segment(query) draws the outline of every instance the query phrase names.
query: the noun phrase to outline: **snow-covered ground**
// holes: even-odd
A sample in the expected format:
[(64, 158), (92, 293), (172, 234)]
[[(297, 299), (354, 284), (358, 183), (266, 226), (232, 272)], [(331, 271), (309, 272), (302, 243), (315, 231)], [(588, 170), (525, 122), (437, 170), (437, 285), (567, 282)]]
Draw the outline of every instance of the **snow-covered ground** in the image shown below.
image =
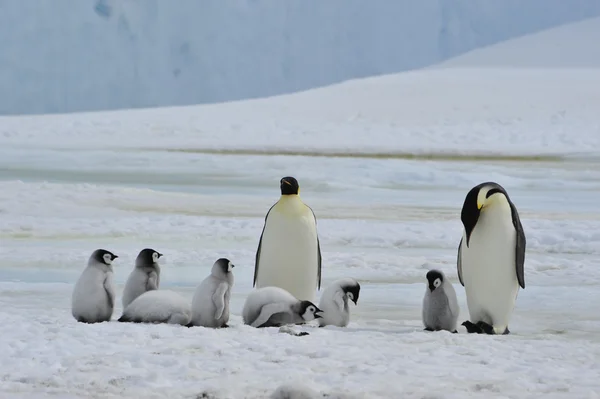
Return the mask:
[[(286, 96), (250, 101), (193, 107), (51, 116), (0, 118), (0, 362), (0, 396), (10, 398), (117, 398), (267, 398), (283, 383), (314, 389), (313, 397), (366, 398), (580, 398), (600, 398), (600, 157), (600, 69), (545, 69), (439, 69), (361, 80)], [(461, 234), (459, 215), (464, 196), (472, 186), (488, 179), (503, 183), (520, 211), (527, 238), (526, 289), (520, 292), (508, 337), (475, 335), (423, 332), (419, 316), (427, 269), (441, 268), (455, 284), (461, 307), (460, 322), (468, 318), (465, 296), (456, 276), (456, 250)], [(253, 259), (266, 211), (279, 195), (278, 180), (287, 174), (299, 178), (302, 197), (316, 212), (323, 253), (323, 285), (348, 275), (361, 281), (362, 291), (348, 329), (302, 327), (311, 335), (300, 337), (242, 326), (240, 312), (252, 282)], [(165, 254), (160, 285), (190, 298), (216, 258), (226, 256), (236, 263), (231, 328), (220, 331), (159, 325), (77, 324), (70, 314), (70, 295), (75, 281), (93, 250), (102, 246), (120, 255), (115, 265), (119, 299), (114, 319), (121, 315), (120, 294), (137, 252), (148, 245)]]

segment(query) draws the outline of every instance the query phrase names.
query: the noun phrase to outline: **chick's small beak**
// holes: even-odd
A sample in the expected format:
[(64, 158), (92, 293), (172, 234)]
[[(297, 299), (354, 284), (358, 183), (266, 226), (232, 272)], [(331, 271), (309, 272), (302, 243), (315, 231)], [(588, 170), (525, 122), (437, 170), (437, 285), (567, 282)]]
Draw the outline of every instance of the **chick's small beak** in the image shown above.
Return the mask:
[(164, 255), (160, 253), (157, 253), (158, 258), (159, 258)]

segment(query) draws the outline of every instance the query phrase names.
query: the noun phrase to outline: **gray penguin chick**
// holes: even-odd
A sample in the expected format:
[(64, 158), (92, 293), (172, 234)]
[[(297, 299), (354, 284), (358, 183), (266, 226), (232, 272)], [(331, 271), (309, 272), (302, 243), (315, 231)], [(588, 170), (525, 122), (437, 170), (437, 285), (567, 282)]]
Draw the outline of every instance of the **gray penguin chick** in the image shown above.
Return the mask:
[(203, 280), (196, 289), (192, 301), (192, 318), (189, 326), (199, 326), (213, 328), (217, 328), (228, 327), (229, 315), (229, 307), (231, 292), (234, 282), (234, 278), (232, 270), (235, 267), (228, 258), (220, 258), (213, 264), (210, 275)]
[(354, 278), (343, 278), (333, 282), (322, 294), (320, 299), (319, 306), (323, 311), (322, 317), (318, 321), (320, 327), (331, 325), (341, 327), (345, 327), (349, 324), (350, 318), (350, 310), (348, 304), (349, 298), (356, 306), (358, 301), (360, 292), (360, 285)]
[(320, 309), (310, 301), (304, 300), (299, 300), (287, 291), (281, 288), (272, 286), (256, 289), (249, 294), (245, 302), (242, 314), (243, 320), (245, 324), (258, 328), (267, 327), (279, 327), (290, 324), (302, 324), (320, 318), (321, 309)]
[(456, 327), (460, 309), (458, 305), (457, 297), (455, 291), (451, 282), (447, 280), (443, 272), (436, 270), (430, 270), (426, 275), (428, 283), (423, 301), (422, 317), (425, 330), (430, 331), (435, 331), (446, 330), (457, 334)]
[(135, 261), (135, 265), (126, 282), (122, 296), (122, 304), (124, 309), (139, 296), (147, 291), (156, 290), (159, 288), (160, 280), (160, 267), (158, 261), (162, 254), (150, 248), (144, 248), (138, 255)]
[(113, 279), (113, 274), (112, 263), (118, 256), (104, 249), (98, 249), (93, 252), (88, 261), (87, 267), (83, 271), (76, 283), (72, 295), (72, 315), (78, 322), (87, 323), (96, 323), (108, 321), (111, 319), (113, 313), (115, 301), (115, 287)]

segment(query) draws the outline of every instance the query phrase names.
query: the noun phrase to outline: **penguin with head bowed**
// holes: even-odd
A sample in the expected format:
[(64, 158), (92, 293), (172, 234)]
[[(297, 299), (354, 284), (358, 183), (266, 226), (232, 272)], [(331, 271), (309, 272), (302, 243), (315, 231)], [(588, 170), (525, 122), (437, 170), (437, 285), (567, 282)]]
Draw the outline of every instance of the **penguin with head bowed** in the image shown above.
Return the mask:
[(456, 326), (460, 308), (459, 309), (456, 293), (452, 284), (446, 277), (442, 271), (436, 270), (431, 270), (426, 274), (427, 286), (423, 300), (422, 317), (425, 330), (430, 331), (435, 331), (446, 330), (457, 334)]
[(134, 267), (126, 282), (122, 296), (122, 304), (124, 309), (134, 300), (140, 295), (147, 291), (159, 289), (161, 271), (158, 262), (162, 254), (151, 248), (142, 249), (136, 258)]
[(320, 318), (322, 311), (310, 301), (298, 299), (285, 290), (278, 287), (263, 287), (252, 291), (248, 296), (245, 302), (242, 313), (243, 320), (245, 324), (258, 328), (269, 327), (280, 327), (291, 324), (302, 324)]
[(319, 304), (319, 308), (323, 311), (322, 317), (318, 319), (319, 326), (323, 327), (328, 325), (332, 325), (340, 327), (346, 327), (349, 323), (350, 317), (350, 313), (348, 301), (351, 300), (356, 306), (358, 301), (360, 292), (360, 285), (354, 278), (345, 278), (334, 281), (327, 289), (323, 291)]
[(229, 310), (231, 293), (234, 282), (233, 269), (235, 267), (229, 259), (225, 258), (220, 258), (213, 264), (210, 275), (205, 278), (199, 285), (196, 290), (192, 300), (192, 318), (189, 326), (198, 326), (214, 328), (228, 327), (228, 323), (230, 314)]
[(108, 321), (111, 319), (113, 313), (115, 301), (115, 287), (113, 279), (113, 274), (112, 263), (118, 256), (109, 251), (102, 249), (98, 249), (93, 252), (88, 261), (87, 267), (83, 271), (76, 283), (72, 295), (72, 315), (78, 322), (89, 323), (96, 323)]
[(470, 320), (463, 323), (469, 333), (510, 334), (508, 327), (515, 304), (519, 288), (525, 288), (524, 264), (526, 243), (525, 234), (516, 208), (505, 189), (495, 182), (486, 182), (473, 187), (466, 196), (461, 213), (461, 220), (464, 227), (463, 236), (459, 244), (457, 258), (457, 268), (460, 282), (465, 288)]
[(122, 315), (118, 320), (119, 322), (146, 323), (160, 324), (161, 323), (187, 326), (191, 319), (191, 309), (189, 301), (177, 293), (172, 291), (164, 290), (153, 290), (145, 292), (134, 299), (124, 310)]
[(253, 286), (260, 288), (271, 286), (279, 287), (289, 292), (298, 299), (314, 301), (317, 289), (320, 289), (321, 279), (321, 253), (314, 212), (299, 198), (299, 183), (294, 177), (285, 177), (280, 180), (281, 198), (268, 210), (256, 254)]

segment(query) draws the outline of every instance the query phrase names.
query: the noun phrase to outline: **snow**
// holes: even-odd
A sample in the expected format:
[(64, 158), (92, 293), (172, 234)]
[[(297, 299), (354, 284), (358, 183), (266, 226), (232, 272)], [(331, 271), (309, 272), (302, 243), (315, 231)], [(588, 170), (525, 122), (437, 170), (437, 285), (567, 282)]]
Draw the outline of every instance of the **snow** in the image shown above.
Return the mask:
[(501, 67), (530, 68), (600, 68), (600, 48), (596, 45), (600, 39), (600, 18), (591, 18), (578, 23), (574, 23), (546, 30), (471, 51), (435, 65), (434, 68), (467, 67)]
[[(600, 390), (600, 312), (600, 218), (598, 214), (600, 187), (598, 70), (562, 67), (537, 68), (440, 68), (358, 80), (290, 95), (230, 103), (145, 110), (0, 118), (0, 354), (0, 396), (14, 398), (266, 398), (286, 390), (302, 391), (310, 397), (440, 399), (505, 398), (598, 399)], [(487, 179), (504, 185), (519, 210), (527, 238), (526, 289), (520, 291), (508, 336), (467, 335), (461, 325), (459, 334), (422, 332), (421, 309), (427, 269), (440, 269), (454, 285), (461, 310), (459, 323), (468, 317), (464, 291), (456, 276), (456, 250), (461, 235), (460, 208), (468, 189)], [(354, 277), (361, 283), (361, 295), (347, 328), (303, 326), (296, 329), (310, 333), (302, 337), (242, 325), (241, 307), (252, 288), (253, 260), (266, 212), (279, 195), (278, 180), (287, 174), (299, 179), (302, 199), (316, 212), (323, 256), (323, 289), (339, 278)], [(161, 269), (161, 289), (177, 292), (190, 303), (197, 284), (205, 278), (216, 259), (226, 257), (236, 265), (229, 328), (217, 330), (174, 326), (118, 323), (123, 285), (141, 248), (149, 247), (165, 254)], [(95, 325), (77, 324), (70, 314), (70, 294), (93, 249), (105, 248), (120, 256), (114, 263), (118, 299), (112, 322)]]
[(359, 0), (276, 2), (265, 0), (210, 1), (178, 0), (176, 6), (165, 0), (55, 0), (33, 5), (26, 1), (0, 0), (0, 35), (3, 45), (0, 55), (0, 92), (12, 94), (0, 98), (0, 114), (47, 113), (192, 104), (276, 95), (325, 85), (349, 79), (403, 71), (429, 65), (476, 48), (543, 29), (600, 15), (600, 3), (596, 0), (522, 0), (485, 1), (459, 0), (404, 2), (380, 0), (375, 4)]
[[(310, 155), (316, 153), (327, 155), (369, 154), (384, 157), (409, 157), (415, 154), (469, 154), (519, 155), (523, 156), (587, 154), (596, 156), (600, 147), (600, 123), (597, 115), (600, 108), (600, 69), (460, 69), (423, 70), (347, 82), (329, 87), (259, 100), (185, 107), (46, 116), (42, 118), (21, 116), (0, 118), (0, 145), (62, 150), (75, 147), (86, 150), (94, 161), (84, 158), (81, 167), (108, 167), (127, 150), (156, 150), (135, 155), (137, 161), (157, 160), (153, 169), (163, 169), (163, 161), (171, 156), (165, 150), (184, 152), (283, 154)], [(23, 155), (17, 151), (8, 155), (26, 170), (24, 155), (39, 163), (45, 162), (45, 156), (31, 152)], [(56, 155), (70, 162), (78, 162), (72, 153), (57, 151)], [(127, 179), (129, 164), (125, 166), (118, 178)], [(58, 130), (62, 139), (58, 141), (55, 134)], [(185, 160), (194, 154), (182, 154)]]

